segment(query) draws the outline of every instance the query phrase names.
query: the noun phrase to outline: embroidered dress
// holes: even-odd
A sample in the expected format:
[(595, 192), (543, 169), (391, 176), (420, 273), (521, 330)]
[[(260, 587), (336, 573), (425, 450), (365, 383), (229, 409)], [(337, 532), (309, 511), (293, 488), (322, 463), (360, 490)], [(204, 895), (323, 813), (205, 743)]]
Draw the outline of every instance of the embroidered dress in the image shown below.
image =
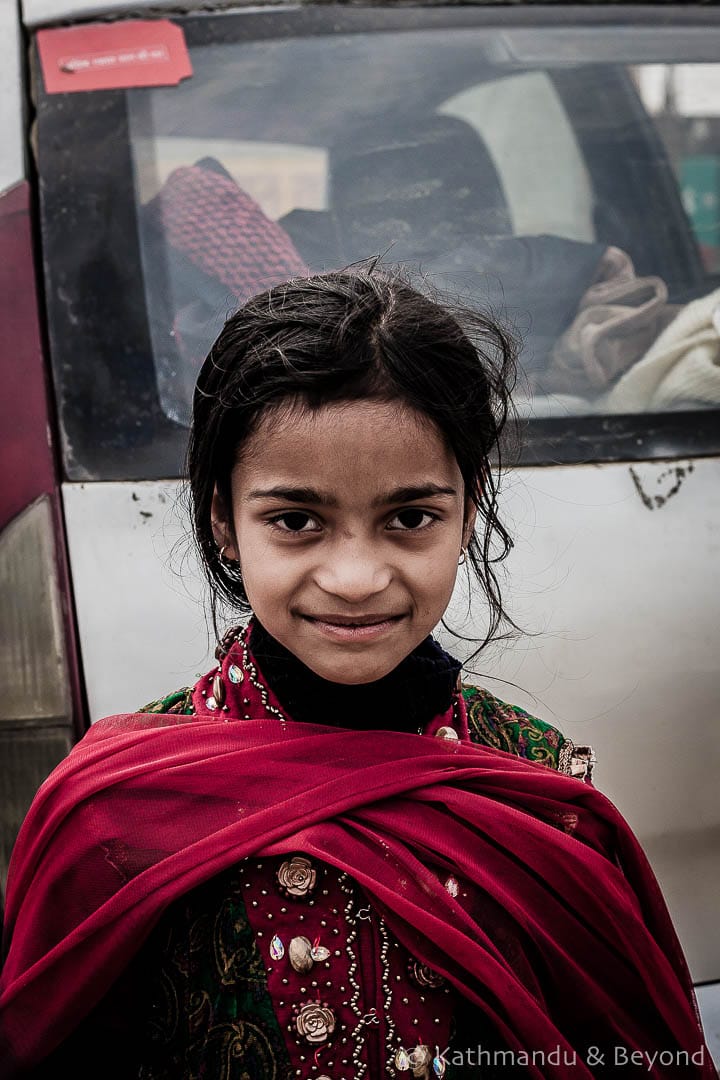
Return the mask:
[[(162, 991), (154, 1006), (156, 1021), (151, 1054), (159, 1064), (145, 1064), (142, 1077), (200, 1076), (204, 1067), (213, 1076), (225, 1076), (218, 1059), (242, 1059), (251, 1076), (320, 1076), (325, 1068), (339, 1078), (408, 1075), (460, 1077), (464, 1072), (440, 1058), (433, 1069), (433, 1058), (458, 1036), (457, 1001), (444, 980), (404, 950), (348, 875), (333, 873), (334, 868), (297, 857), (293, 860), (249, 861), (189, 901), (162, 926)], [(321, 705), (326, 716), (338, 710), (349, 726), (369, 726), (369, 705), (384, 703), (377, 720), (385, 723), (392, 708), (410, 730), (426, 716), (431, 720), (416, 729), (431, 736), (451, 718), (443, 708), (458, 685), (460, 664), (429, 640), (381, 687), (373, 687), (369, 700), (361, 701), (362, 689), (328, 686), (298, 661), (254, 620), (248, 643), (287, 718), (309, 719)], [(558, 769), (562, 754), (566, 769), (590, 773), (590, 749), (577, 749), (552, 726), (474, 686), (460, 684), (468, 718), (466, 737), (479, 744), (493, 746)], [(321, 1023), (313, 1044), (292, 1039), (286, 1053), (281, 1032), (296, 1033), (313, 994), (331, 1003), (332, 1022), (344, 1032), (331, 1053), (330, 1035)], [(142, 712), (195, 714), (192, 689), (187, 688), (146, 705)], [(213, 712), (231, 707), (218, 702), (214, 674), (199, 691), (205, 708)], [(298, 963), (289, 954), (292, 941), (311, 954), (313, 940), (323, 959)], [(282, 868), (297, 877), (290, 904), (280, 903)], [(257, 998), (246, 995), (239, 1010), (236, 989), (252, 969)], [(239, 665), (225, 664), (233, 683), (254, 670), (244, 652)], [(199, 997), (214, 1004), (193, 1018), (190, 1001)], [(417, 1053), (418, 1039), (423, 1031), (433, 1039), (426, 1054)], [(481, 1041), (486, 1050), (499, 1045), (488, 1028)], [(452, 893), (466, 895), (450, 874), (445, 885)], [(416, 1070), (401, 1069), (403, 1050)], [(482, 1075), (493, 1076), (496, 1070), (486, 1067)], [(477, 1043), (479, 1034), (476, 1017), (473, 1038)], [(263, 989), (265, 1009), (257, 1007)]]
[[(225, 642), (217, 667), (194, 686), (152, 704), (139, 714), (100, 721), (41, 790), (13, 855), (7, 913), (8, 957), (0, 984), (0, 1046), (10, 1076), (70, 1074), (159, 1078), (356, 1080), (389, 1077), (580, 1077), (611, 1075), (586, 1062), (587, 1047), (668, 1048), (696, 1056), (683, 1073), (647, 1067), (643, 1075), (713, 1076), (702, 1038), (687, 970), (656, 883), (631, 833), (616, 810), (588, 783), (592, 751), (575, 747), (552, 727), (472, 686), (457, 686), (460, 664), (429, 639), (371, 690), (325, 684), (254, 623)], [(545, 1057), (525, 1063), (527, 1049)], [(400, 730), (388, 730), (389, 709)]]

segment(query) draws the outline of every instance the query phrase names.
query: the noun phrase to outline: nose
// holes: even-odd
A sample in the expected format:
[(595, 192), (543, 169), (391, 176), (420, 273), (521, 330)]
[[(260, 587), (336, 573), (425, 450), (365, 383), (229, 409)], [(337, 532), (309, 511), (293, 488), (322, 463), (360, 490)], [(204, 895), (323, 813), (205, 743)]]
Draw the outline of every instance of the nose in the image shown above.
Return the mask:
[(317, 568), (315, 576), (316, 582), (323, 591), (338, 597), (350, 604), (356, 604), (385, 591), (391, 582), (393, 574), (392, 568), (379, 550), (376, 542), (354, 538), (343, 538), (331, 549), (325, 549), (322, 562)]

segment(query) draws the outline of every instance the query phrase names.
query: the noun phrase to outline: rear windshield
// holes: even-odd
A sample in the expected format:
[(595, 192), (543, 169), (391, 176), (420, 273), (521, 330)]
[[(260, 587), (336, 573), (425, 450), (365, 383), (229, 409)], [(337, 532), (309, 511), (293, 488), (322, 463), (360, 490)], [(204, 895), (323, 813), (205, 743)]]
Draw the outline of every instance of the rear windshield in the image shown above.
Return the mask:
[(39, 173), (50, 338), (69, 478), (174, 477), (181, 471), (195, 376), (223, 321), (244, 299), (290, 276), (340, 267), (383, 252), (386, 265), (401, 263), (425, 279), (510, 323), (524, 343), (516, 402), (524, 423), (524, 460), (541, 464), (715, 452), (720, 441), (716, 421), (720, 398), (720, 65), (720, 31), (711, 27), (545, 26), (439, 24), (404, 30), (372, 29), (373, 11), (363, 12), (364, 27), (345, 28), (316, 8), (311, 29), (302, 25), (309, 12), (183, 19), (194, 75), (175, 87), (39, 96)]

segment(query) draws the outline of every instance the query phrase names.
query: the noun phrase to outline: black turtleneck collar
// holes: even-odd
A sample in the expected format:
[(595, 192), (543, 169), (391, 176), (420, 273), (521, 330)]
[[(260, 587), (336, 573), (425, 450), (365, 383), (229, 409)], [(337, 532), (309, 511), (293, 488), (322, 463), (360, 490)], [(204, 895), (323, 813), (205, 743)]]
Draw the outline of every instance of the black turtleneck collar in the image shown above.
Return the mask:
[(414, 733), (449, 708), (462, 663), (445, 651), (430, 635), (422, 642), (388, 674), (370, 683), (348, 685), (329, 681), (316, 674), (271, 635), (254, 615), (250, 623), (249, 648), (269, 686), (290, 718), (300, 722), (324, 722), (355, 729), (389, 729)]

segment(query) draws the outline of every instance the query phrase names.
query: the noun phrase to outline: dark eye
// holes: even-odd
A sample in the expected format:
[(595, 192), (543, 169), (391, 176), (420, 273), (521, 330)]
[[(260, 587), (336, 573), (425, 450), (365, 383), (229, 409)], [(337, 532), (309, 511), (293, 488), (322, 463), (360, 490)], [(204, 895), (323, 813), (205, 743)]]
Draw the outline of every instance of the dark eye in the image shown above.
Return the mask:
[[(298, 511), (290, 511), (271, 519), (271, 523), (281, 531), (294, 533), (318, 531), (314, 528), (309, 529), (304, 527), (309, 523), (318, 524), (306, 512)], [(286, 527), (280, 526), (278, 523), (282, 521), (287, 523)]]
[[(411, 507), (398, 512), (393, 520), (397, 520), (401, 522), (400, 531), (417, 531), (421, 528), (425, 528), (432, 524), (438, 520), (436, 516), (420, 508)], [(423, 524), (423, 518), (429, 518), (429, 521)]]

